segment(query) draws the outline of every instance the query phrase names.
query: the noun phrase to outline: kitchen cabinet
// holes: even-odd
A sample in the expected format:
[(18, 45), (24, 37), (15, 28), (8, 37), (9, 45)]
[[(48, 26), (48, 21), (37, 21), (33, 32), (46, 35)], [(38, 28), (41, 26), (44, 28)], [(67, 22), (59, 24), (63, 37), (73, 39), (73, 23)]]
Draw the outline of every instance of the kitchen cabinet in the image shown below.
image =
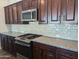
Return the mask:
[(17, 3), (17, 24), (22, 24), (21, 18), (22, 6), (22, 1), (21, 1)]
[(49, 46), (38, 43), (33, 43), (33, 59), (56, 59), (56, 48), (54, 47), (52, 48)]
[(48, 0), (48, 23), (60, 23), (61, 15), (61, 0)]
[(0, 34), (1, 44), (1, 48), (5, 50), (5, 39), (4, 35)]
[[(42, 50), (40, 48), (36, 47), (33, 46), (33, 59), (42, 59)], [(35, 52), (35, 53), (34, 54), (34, 52)]]
[(78, 53), (73, 51), (68, 50), (60, 48), (57, 48), (57, 59), (78, 59)]
[(12, 6), (13, 16), (12, 15), (13, 19), (13, 24), (17, 24), (18, 23), (17, 19), (18, 21), (17, 12), (17, 4), (13, 4)]
[(23, 10), (26, 10), (31, 9), (31, 0), (25, 0), (21, 1), (23, 2)]
[(75, 0), (75, 23), (78, 24), (78, 0)]
[(68, 50), (61, 48), (56, 47), (44, 44), (35, 42), (32, 42), (33, 46), (32, 45), (33, 49), (33, 59), (78, 59), (78, 52), (76, 52)]
[(37, 4), (38, 0), (31, 0), (31, 9), (37, 9)]
[(9, 9), (8, 10), (9, 12), (8, 11), (9, 15), (9, 24), (13, 24), (13, 16), (12, 5), (8, 6)]
[(5, 18), (6, 24), (16, 24), (17, 22), (17, 13), (16, 4), (11, 5), (7, 6), (4, 8), (5, 12)]
[(78, 9), (78, 5), (77, 1), (79, 0), (38, 0), (38, 19), (40, 22), (41, 23), (78, 23), (78, 13), (77, 15)]
[[(66, 22), (66, 23), (72, 23), (75, 22), (76, 20), (75, 20), (75, 12), (77, 12), (77, 11), (75, 11), (75, 7), (78, 8), (76, 4), (76, 0), (62, 0), (62, 16), (63, 18), (62, 19), (63, 19), (64, 23)], [(75, 5), (76, 5), (76, 6)]]
[(16, 54), (15, 44), (15, 40), (14, 37), (8, 36), (8, 42), (7, 42), (9, 45), (9, 52), (13, 55), (15, 56)]
[(5, 23), (8, 24), (10, 23), (9, 14), (9, 7), (5, 7), (4, 9), (5, 13)]
[[(40, 24), (55, 23), (73, 23), (78, 24), (78, 0), (23, 0), (21, 1), (16, 3), (5, 7), (5, 14), (6, 24), (23, 24), (23, 23), (21, 20), (21, 11), (26, 10), (33, 9), (37, 9), (37, 19)], [(24, 23), (28, 23), (29, 22), (24, 22)]]
[(1, 48), (7, 52), (15, 56), (16, 56), (16, 54), (15, 43), (14, 44), (15, 40), (14, 37), (9, 36), (2, 34), (0, 34), (1, 42)]
[(15, 3), (11, 5), (4, 7), (5, 13), (5, 20), (6, 24), (23, 24), (22, 20), (21, 22), (21, 18), (22, 6), (22, 1)]
[(38, 19), (39, 23), (48, 23), (48, 19), (47, 8), (47, 0), (38, 0), (38, 17), (39, 21)]
[(33, 9), (37, 9), (37, 1), (39, 0), (23, 0), (23, 10)]

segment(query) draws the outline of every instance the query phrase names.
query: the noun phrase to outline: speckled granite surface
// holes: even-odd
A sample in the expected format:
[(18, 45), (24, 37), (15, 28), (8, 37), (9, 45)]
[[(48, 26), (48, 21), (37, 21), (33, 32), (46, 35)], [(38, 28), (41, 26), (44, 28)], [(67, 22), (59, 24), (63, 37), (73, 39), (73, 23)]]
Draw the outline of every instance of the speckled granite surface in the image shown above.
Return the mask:
[[(58, 47), (70, 50), (75, 51), (77, 52), (78, 50), (78, 41), (70, 40), (63, 39), (50, 37), (44, 36), (37, 38), (31, 41), (33, 41), (43, 43), (49, 45)], [(9, 35), (15, 37), (19, 36), (20, 35), (27, 34), (25, 33), (13, 32), (4, 32), (3, 34)], [(27, 42), (28, 41), (29, 42), (27, 39), (23, 41)]]
[(17, 37), (17, 36), (25, 34), (26, 33), (14, 32), (4, 32), (1, 34), (9, 35), (10, 36)]
[(62, 48), (73, 51), (77, 52), (78, 50), (78, 41), (69, 40), (57, 38), (47, 37), (48, 36), (44, 36), (37, 38), (32, 41), (38, 42), (49, 45)]

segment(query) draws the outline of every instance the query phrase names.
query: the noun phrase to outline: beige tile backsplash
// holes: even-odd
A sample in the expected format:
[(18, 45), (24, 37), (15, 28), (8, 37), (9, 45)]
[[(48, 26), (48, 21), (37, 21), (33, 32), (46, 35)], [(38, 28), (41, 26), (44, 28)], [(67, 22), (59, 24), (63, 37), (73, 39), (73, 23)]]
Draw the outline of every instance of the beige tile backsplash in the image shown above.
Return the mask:
[(11, 27), (12, 31), (19, 32), (30, 33), (41, 34), (46, 36), (55, 37), (67, 39), (72, 40), (78, 40), (78, 34), (77, 36), (78, 32), (78, 28), (77, 25), (65, 24), (36, 24), (38, 23), (34, 24), (22, 25), (12, 25), (12, 29)]

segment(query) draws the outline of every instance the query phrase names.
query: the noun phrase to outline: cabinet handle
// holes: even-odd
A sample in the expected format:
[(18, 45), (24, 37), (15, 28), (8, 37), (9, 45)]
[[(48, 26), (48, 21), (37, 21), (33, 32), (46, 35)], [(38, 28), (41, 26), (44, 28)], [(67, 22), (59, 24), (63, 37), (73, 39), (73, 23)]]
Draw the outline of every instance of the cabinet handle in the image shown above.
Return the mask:
[(59, 20), (61, 24), (61, 16), (59, 16)]
[(66, 19), (66, 16), (64, 14), (63, 19), (67, 20)]

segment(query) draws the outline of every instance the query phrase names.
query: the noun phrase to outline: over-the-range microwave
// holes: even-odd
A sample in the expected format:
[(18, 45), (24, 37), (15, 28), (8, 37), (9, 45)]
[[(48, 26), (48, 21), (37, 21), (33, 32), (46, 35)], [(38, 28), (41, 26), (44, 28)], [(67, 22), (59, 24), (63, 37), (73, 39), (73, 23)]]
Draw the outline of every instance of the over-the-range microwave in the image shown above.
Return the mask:
[(28, 10), (22, 11), (21, 16), (21, 21), (37, 21), (37, 9), (32, 9)]

